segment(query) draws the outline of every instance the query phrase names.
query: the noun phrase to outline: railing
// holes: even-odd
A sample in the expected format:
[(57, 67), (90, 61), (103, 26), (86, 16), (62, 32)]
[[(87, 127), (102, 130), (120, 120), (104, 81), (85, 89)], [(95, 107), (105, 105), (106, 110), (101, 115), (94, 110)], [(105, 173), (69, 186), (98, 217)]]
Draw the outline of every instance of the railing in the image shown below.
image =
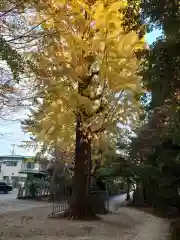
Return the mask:
[(63, 212), (67, 210), (69, 205), (68, 202), (68, 200), (66, 199), (61, 199), (60, 201), (54, 202), (52, 208), (52, 213), (48, 216), (52, 215), (52, 216), (58, 213), (59, 213)]
[[(95, 210), (96, 211), (98, 211), (100, 206), (104, 207), (103, 204), (105, 204), (105, 211), (108, 212), (109, 210), (109, 199), (108, 192), (106, 191), (92, 191), (91, 194), (90, 198), (92, 199), (92, 203)], [(54, 202), (53, 201), (52, 212), (47, 216), (51, 217), (56, 216), (54, 215), (59, 214), (66, 211), (67, 210), (69, 206), (69, 202), (71, 201), (72, 197), (73, 196), (63, 196), (58, 200)], [(102, 199), (101, 200), (101, 201), (98, 200)]]
[(47, 186), (47, 188), (37, 188), (34, 194), (35, 195), (33, 195), (28, 187), (20, 187), (19, 189), (17, 198), (19, 199), (28, 198), (34, 198), (34, 197), (36, 198), (50, 196), (50, 190)]

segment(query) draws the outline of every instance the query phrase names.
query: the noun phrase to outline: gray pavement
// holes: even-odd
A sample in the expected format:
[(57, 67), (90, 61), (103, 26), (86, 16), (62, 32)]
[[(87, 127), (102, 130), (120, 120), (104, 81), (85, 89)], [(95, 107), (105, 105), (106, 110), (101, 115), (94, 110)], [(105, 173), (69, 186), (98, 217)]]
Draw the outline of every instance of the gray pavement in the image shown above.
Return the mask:
[(7, 193), (9, 194), (0, 193), (0, 214), (4, 214), (12, 211), (16, 211), (27, 210), (33, 208), (46, 206), (50, 205), (50, 203), (40, 202), (35, 201), (31, 200), (22, 200), (16, 199), (18, 191), (16, 189), (11, 192)]
[[(18, 211), (27, 210), (33, 208), (47, 206), (52, 205), (52, 203), (42, 202), (38, 202), (34, 200), (24, 200), (16, 199), (18, 191), (19, 190), (14, 190), (8, 194), (6, 194), (0, 193), (0, 215), (3, 214), (13, 211)], [(110, 211), (113, 211), (119, 208), (120, 206), (125, 205), (126, 194), (120, 194), (122, 195), (118, 195), (111, 198), (109, 203)], [(131, 192), (130, 194), (132, 197), (133, 192)]]
[[(125, 194), (123, 194), (117, 195), (111, 198), (110, 200), (114, 202), (116, 202), (119, 203), (117, 202), (121, 203), (125, 201), (127, 196), (126, 192)], [(133, 192), (132, 190), (130, 193), (130, 197), (132, 198)]]
[(12, 191), (7, 194), (5, 194), (2, 192), (0, 192), (0, 205), (3, 200), (3, 202), (15, 200), (17, 196), (18, 192), (18, 190), (17, 189), (13, 189)]
[(4, 203), (3, 201), (3, 204), (1, 200), (0, 205), (0, 215), (3, 214), (10, 213), (8, 212), (20, 211), (27, 210), (40, 207), (43, 207), (48, 206), (53, 204), (51, 203), (40, 202), (29, 200), (24, 200), (14, 199), (16, 200), (11, 200), (7, 202)]
[[(111, 198), (110, 199), (109, 205), (110, 211), (114, 211), (118, 209), (119, 207), (127, 204), (126, 200), (127, 194), (119, 194), (121, 195), (117, 195)], [(130, 196), (132, 200), (133, 195), (133, 191), (129, 193), (131, 194), (130, 195)]]

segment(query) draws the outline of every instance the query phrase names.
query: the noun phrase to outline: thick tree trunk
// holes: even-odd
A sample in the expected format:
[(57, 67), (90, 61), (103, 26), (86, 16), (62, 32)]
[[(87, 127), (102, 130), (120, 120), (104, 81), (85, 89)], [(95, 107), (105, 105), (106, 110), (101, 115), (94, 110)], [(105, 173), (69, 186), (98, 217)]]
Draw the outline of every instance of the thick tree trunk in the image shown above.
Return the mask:
[(95, 213), (93, 210), (91, 195), (90, 190), (90, 182), (91, 160), (91, 142), (86, 139), (85, 140), (81, 130), (80, 129), (81, 124), (81, 120), (80, 116), (77, 116), (76, 135), (76, 146), (75, 161), (74, 178), (73, 183), (72, 198), (69, 204), (69, 208), (66, 213), (66, 216), (71, 219), (85, 220), (89, 220), (94, 218), (95, 217)]

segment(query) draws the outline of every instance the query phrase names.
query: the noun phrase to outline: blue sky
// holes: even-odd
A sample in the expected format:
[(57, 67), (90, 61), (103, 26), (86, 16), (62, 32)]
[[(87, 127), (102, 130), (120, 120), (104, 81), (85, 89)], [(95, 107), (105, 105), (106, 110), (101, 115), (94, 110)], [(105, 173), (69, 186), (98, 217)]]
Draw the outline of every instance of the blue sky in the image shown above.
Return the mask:
[(162, 31), (158, 29), (156, 30), (155, 30), (150, 33), (146, 35), (146, 41), (149, 43), (147, 44), (152, 44), (155, 40), (155, 39), (161, 35), (162, 35)]
[[(24, 155), (29, 156), (35, 155), (35, 153), (33, 150), (33, 149), (28, 151), (22, 148), (20, 148), (16, 145), (18, 145), (24, 140), (29, 140), (29, 138), (28, 134), (24, 134), (21, 129), (21, 126), (20, 122), (16, 122), (6, 121), (0, 120), (0, 155), (7, 155), (12, 154), (13, 146), (14, 143), (15, 145), (14, 150), (14, 154), (20, 155)], [(160, 30), (156, 30), (146, 35), (146, 41), (150, 44), (159, 36), (161, 35), (161, 31)], [(17, 115), (19, 115), (18, 112)]]

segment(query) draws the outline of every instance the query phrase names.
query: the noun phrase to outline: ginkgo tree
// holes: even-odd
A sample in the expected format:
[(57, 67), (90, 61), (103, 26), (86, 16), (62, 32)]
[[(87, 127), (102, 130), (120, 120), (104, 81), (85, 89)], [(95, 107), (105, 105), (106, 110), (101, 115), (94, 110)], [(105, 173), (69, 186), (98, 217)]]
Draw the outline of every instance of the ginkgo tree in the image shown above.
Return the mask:
[(102, 134), (107, 135), (108, 131), (112, 132), (117, 130), (117, 123), (128, 124), (133, 122), (137, 116), (137, 111), (139, 104), (135, 96), (140, 93), (141, 89), (140, 78), (137, 73), (139, 65), (135, 52), (144, 46), (143, 41), (135, 31), (126, 31), (124, 25), (124, 13), (127, 6), (127, 1), (107, 0), (88, 1), (82, 0), (73, 1), (57, 0), (51, 0), (46, 3), (36, 3), (36, 17), (33, 16), (34, 24), (41, 25), (42, 37), (40, 39), (35, 52), (31, 55), (32, 68), (35, 74), (34, 88), (37, 93), (37, 96), (41, 99), (36, 110), (35, 109), (29, 117), (29, 123), (25, 122), (24, 129), (34, 135), (37, 141), (46, 145), (64, 147), (71, 142), (75, 147), (75, 163), (73, 193), (73, 198), (66, 213), (68, 217), (78, 219), (91, 218), (95, 214), (92, 207), (89, 188), (90, 182), (91, 160), (91, 147), (95, 139), (99, 139)]

